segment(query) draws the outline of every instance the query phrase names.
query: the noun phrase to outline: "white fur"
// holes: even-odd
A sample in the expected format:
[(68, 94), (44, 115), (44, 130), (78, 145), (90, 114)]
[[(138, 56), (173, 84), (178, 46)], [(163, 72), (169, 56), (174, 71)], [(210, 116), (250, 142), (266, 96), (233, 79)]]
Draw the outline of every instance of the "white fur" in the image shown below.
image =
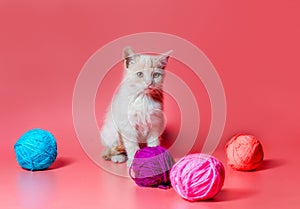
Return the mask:
[[(163, 105), (161, 96), (164, 76), (164, 68), (167, 63), (169, 54), (164, 54), (159, 56), (141, 55), (135, 54), (131, 48), (125, 48), (123, 53), (124, 61), (124, 74), (122, 82), (112, 101), (101, 130), (101, 136), (102, 142), (105, 147), (103, 157), (108, 160), (118, 163), (125, 162), (127, 153), (127, 165), (130, 166), (135, 153), (139, 148), (139, 143), (145, 143), (149, 146), (156, 146), (160, 144), (160, 138), (165, 126), (165, 122), (163, 112)], [(142, 72), (143, 76), (138, 76), (138, 72)], [(155, 73), (160, 75), (155, 78)], [(157, 91), (159, 94), (152, 93)], [(158, 95), (158, 97), (150, 95)]]

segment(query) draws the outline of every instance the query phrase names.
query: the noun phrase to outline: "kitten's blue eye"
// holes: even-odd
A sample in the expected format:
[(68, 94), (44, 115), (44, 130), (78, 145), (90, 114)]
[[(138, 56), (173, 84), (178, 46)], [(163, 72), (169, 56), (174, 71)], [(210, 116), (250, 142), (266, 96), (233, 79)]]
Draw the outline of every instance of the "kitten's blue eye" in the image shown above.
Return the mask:
[(156, 72), (156, 73), (153, 74), (153, 78), (157, 78), (161, 76), (161, 74)]
[(136, 72), (137, 76), (141, 78), (142, 76), (143, 78), (143, 72), (137, 72), (137, 74)]

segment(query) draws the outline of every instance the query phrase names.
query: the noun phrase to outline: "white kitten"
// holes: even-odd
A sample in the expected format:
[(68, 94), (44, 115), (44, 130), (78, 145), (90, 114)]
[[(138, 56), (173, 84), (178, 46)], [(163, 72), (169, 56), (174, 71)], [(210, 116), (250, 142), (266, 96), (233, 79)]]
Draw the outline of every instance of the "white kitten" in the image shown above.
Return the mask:
[(128, 159), (127, 165), (130, 166), (135, 153), (144, 142), (147, 146), (156, 146), (160, 144), (160, 136), (165, 128), (165, 124), (163, 112), (163, 90), (164, 71), (171, 51), (161, 55), (157, 56), (141, 54), (135, 54), (131, 48), (128, 47), (123, 50), (124, 66), (125, 70), (122, 83), (114, 97), (106, 116), (101, 132), (101, 138), (105, 149), (102, 155), (104, 159), (119, 163), (126, 161), (126, 154)]

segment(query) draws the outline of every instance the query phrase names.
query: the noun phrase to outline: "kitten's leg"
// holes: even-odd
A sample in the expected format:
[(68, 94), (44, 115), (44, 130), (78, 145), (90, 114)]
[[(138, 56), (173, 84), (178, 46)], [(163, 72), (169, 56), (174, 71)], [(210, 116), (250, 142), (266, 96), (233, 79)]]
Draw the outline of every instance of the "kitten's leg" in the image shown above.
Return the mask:
[(152, 115), (151, 116), (150, 115), (151, 119), (152, 126), (147, 138), (147, 145), (148, 147), (152, 147), (159, 146), (160, 144), (160, 136), (164, 130), (165, 126), (164, 116), (163, 115), (162, 111), (154, 111)]
[(137, 141), (138, 140), (126, 139), (122, 141), (124, 142), (124, 144), (127, 154), (127, 166), (130, 167), (134, 158), (134, 156), (137, 150), (139, 150), (139, 145)]
[(101, 134), (102, 143), (105, 147), (104, 151), (102, 153), (102, 157), (106, 160), (110, 160), (113, 162), (117, 163), (121, 163), (126, 161), (126, 154), (124, 146), (117, 130), (110, 116), (108, 115), (103, 126), (100, 134)]
[(146, 143), (147, 141), (147, 146), (150, 147), (154, 147), (160, 145), (160, 131), (154, 126), (152, 126), (152, 128), (149, 133), (148, 132)]
[(159, 137), (150, 137), (152, 138), (148, 138), (147, 142), (147, 146), (149, 147), (153, 147), (161, 145), (160, 144), (160, 142)]

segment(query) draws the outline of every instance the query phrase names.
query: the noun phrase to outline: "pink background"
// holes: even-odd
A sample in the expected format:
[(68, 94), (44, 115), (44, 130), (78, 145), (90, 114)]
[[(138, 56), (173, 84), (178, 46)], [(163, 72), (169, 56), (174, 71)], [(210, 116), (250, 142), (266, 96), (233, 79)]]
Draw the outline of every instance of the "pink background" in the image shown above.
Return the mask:
[[(158, 0), (146, 1), (57, 1), (15, 1), (1, 0), (0, 5), (0, 92), (1, 98), (0, 118), (0, 208), (161, 208), (219, 208), (300, 208), (298, 187), (299, 183), (299, 136), (300, 98), (298, 94), (300, 86), (299, 80), (300, 16), (300, 4), (297, 0), (283, 1), (221, 1), (162, 1)], [(82, 149), (76, 136), (72, 120), (72, 96), (76, 80), (83, 65), (93, 53), (106, 43), (122, 36), (145, 31), (154, 31), (174, 34), (190, 41), (204, 51), (216, 68), (222, 80), (225, 90), (227, 102), (227, 122), (221, 142), (214, 154), (225, 164), (224, 145), (232, 135), (242, 132), (254, 134), (261, 140), (265, 151), (265, 161), (256, 172), (236, 172), (226, 166), (226, 178), (224, 188), (213, 201), (190, 203), (182, 199), (172, 190), (147, 189), (139, 188), (129, 179), (116, 176), (102, 170), (89, 159)], [(33, 173), (21, 169), (16, 162), (13, 149), (13, 145), (21, 134), (35, 126), (50, 130), (57, 137), (59, 156), (53, 166), (47, 171)], [(207, 134), (210, 109), (207, 94), (195, 93), (198, 101), (203, 101), (200, 109), (203, 123), (199, 135)], [(97, 116), (100, 125), (108, 101), (102, 101), (97, 99)], [(167, 115), (178, 113), (178, 109), (171, 98), (166, 101), (169, 106)], [(174, 123), (170, 128), (171, 138), (176, 136), (178, 124)], [(193, 147), (193, 151), (201, 150), (201, 142)], [(176, 60), (171, 60), (170, 65), (176, 66)], [(195, 81), (191, 78), (190, 85), (195, 85)], [(117, 69), (111, 72), (119, 76)]]

